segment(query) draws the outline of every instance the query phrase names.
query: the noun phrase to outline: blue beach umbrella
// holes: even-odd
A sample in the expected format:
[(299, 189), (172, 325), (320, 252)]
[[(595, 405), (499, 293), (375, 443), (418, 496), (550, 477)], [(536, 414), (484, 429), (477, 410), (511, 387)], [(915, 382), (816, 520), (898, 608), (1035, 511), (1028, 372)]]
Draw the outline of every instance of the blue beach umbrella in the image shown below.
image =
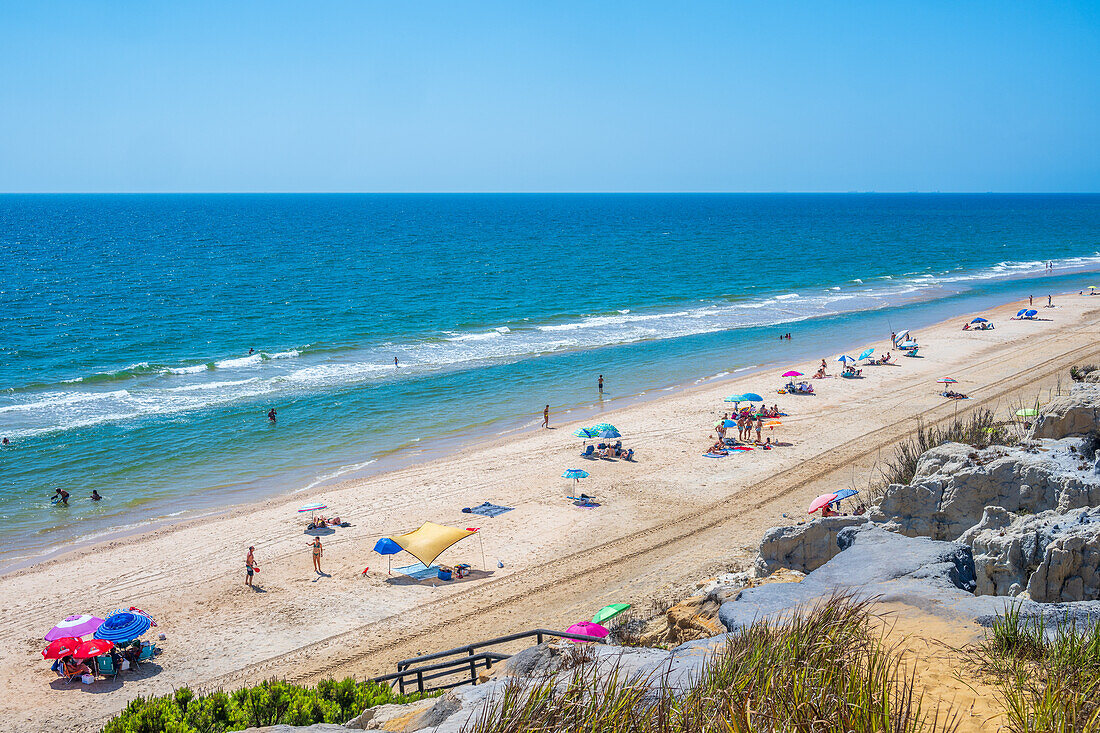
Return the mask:
[(869, 357), (875, 350), (874, 348), (868, 348), (859, 355), (858, 359), (864, 359)]
[(373, 549), (374, 552), (383, 555), (390, 555), (398, 553), (402, 550), (401, 546), (388, 537), (381, 537), (376, 543)]
[(1022, 309), (1017, 312), (1016, 317), (1021, 317), (1025, 314), (1026, 314), (1028, 309), (1024, 308), (1026, 309)]
[(983, 323), (988, 322), (987, 319), (981, 317), (977, 317), (973, 319), (972, 319), (971, 323)]
[(838, 501), (855, 495), (859, 493), (856, 489), (846, 488), (845, 489), (841, 489), (835, 492), (836, 499), (833, 501)]
[(1037, 315), (1037, 310), (1027, 310), (1025, 313), (1025, 317), (1031, 318)]
[(152, 625), (152, 620), (143, 615), (126, 611), (120, 611), (110, 614), (93, 634), (94, 638), (117, 642), (131, 641), (146, 632)]
[(737, 403), (741, 401), (745, 401), (743, 395), (735, 394), (725, 398), (724, 402), (730, 402)]
[(621, 437), (621, 433), (613, 427), (609, 426), (600, 430), (596, 435), (596, 437), (606, 439), (613, 439)]
[(851, 357), (847, 355), (842, 355), (836, 359), (837, 361), (845, 364), (856, 361), (856, 360)]
[(586, 478), (590, 475), (588, 472), (582, 469), (567, 469), (562, 475), (563, 478), (572, 479), (574, 483), (574, 493), (576, 493), (576, 488), (578, 480), (582, 478)]
[(762, 402), (764, 398), (759, 395), (755, 393), (745, 393), (740, 396), (742, 401), (758, 402)]
[(573, 435), (579, 438), (586, 439), (590, 439), (596, 437), (596, 432), (590, 428), (581, 428), (575, 431), (574, 431)]

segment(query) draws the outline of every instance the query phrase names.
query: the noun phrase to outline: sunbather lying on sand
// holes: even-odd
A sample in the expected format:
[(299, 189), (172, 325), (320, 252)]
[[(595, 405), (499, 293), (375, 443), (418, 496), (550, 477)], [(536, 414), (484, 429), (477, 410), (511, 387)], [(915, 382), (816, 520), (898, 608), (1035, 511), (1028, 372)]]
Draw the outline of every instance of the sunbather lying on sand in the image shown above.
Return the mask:
[(953, 399), (967, 399), (966, 394), (958, 393), (952, 390), (947, 390), (941, 394), (945, 397)]

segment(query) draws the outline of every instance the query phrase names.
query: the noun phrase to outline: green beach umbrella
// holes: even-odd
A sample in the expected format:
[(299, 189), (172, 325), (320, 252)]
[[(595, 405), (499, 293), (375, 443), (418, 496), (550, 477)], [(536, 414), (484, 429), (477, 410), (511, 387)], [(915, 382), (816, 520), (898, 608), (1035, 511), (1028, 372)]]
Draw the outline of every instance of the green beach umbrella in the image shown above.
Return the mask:
[(1039, 414), (1038, 410), (1034, 408), (1025, 408), (1017, 410), (1015, 414), (1022, 417), (1033, 417)]
[(631, 605), (627, 603), (619, 603), (606, 606), (595, 613), (592, 619), (592, 623), (603, 624), (631, 608)]
[(599, 423), (590, 427), (589, 429), (591, 432), (598, 433), (610, 430), (611, 431), (619, 432), (617, 428), (613, 425), (609, 423)]

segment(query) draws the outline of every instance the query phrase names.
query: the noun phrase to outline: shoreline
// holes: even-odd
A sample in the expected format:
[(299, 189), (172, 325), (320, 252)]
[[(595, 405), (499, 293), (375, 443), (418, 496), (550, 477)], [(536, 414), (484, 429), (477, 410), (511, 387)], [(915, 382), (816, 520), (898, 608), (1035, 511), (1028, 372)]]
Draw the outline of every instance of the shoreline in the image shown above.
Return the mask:
[[(570, 424), (494, 439), (475, 449), (317, 491), (317, 496), (353, 525), (324, 538), (326, 577), (309, 571), (302, 525), (285, 496), (106, 543), (0, 576), (0, 590), (11, 600), (0, 613), (10, 678), (0, 683), (6, 700), (33, 700), (28, 704), (0, 703), (0, 729), (89, 729), (137, 695), (163, 694), (176, 687), (234, 685), (275, 675), (310, 680), (328, 674), (380, 674), (396, 658), (467, 643), (490, 626), (506, 631), (568, 622), (610, 601), (644, 602), (665, 585), (754, 546), (765, 529), (783, 521), (781, 514), (804, 511), (804, 501), (826, 481), (862, 480), (880, 450), (911, 430), (915, 418), (949, 419), (953, 410), (989, 405), (1001, 411), (1012, 409), (1015, 392), (1055, 389), (1053, 378), (1075, 354), (1100, 352), (1088, 337), (1100, 323), (1100, 302), (1074, 298), (1053, 311), (1055, 322), (1006, 322), (1015, 305), (983, 310), (998, 324), (994, 331), (962, 333), (959, 314), (917, 332), (926, 358), (904, 359), (900, 368), (866, 367), (863, 380), (815, 380), (818, 397), (774, 396), (789, 415), (779, 433), (791, 447), (712, 460), (700, 457), (723, 396), (739, 381), (772, 399), (779, 375), (761, 377), (767, 366), (606, 411), (638, 454), (634, 463), (582, 460)], [(169, 638), (155, 674), (87, 698), (58, 715), (61, 696), (73, 688), (44, 688), (38, 636), (65, 614), (139, 605), (157, 617)], [(407, 531), (425, 520), (464, 526), (471, 518), (458, 509), (487, 499), (516, 508), (496, 519), (479, 518), (489, 566), (471, 580), (443, 586), (388, 580), (370, 549), (377, 536)], [(602, 507), (586, 511), (564, 501), (568, 483), (557, 476), (575, 464), (592, 472), (581, 488), (601, 498)], [(934, 379), (940, 371), (952, 373), (974, 400), (958, 405), (935, 395)], [(243, 584), (243, 546), (256, 545), (263, 593), (247, 591)], [(481, 554), (460, 544), (440, 560), (451, 562)], [(791, 359), (786, 365), (804, 371), (818, 360)]]
[[(261, 498), (247, 497), (216, 507), (204, 509), (185, 509), (124, 529), (116, 529), (73, 540), (55, 550), (0, 560), (0, 579), (52, 562), (69, 560), (95, 552), (97, 547), (135, 539), (147, 534), (158, 535), (174, 529), (240, 515), (244, 512), (270, 508), (296, 501), (295, 496), (310, 491), (317, 493), (353, 488), (357, 482), (379, 480), (389, 474), (447, 459), (466, 452), (489, 449), (505, 441), (518, 439), (539, 432), (540, 419), (525, 420), (511, 415), (493, 420), (505, 422), (506, 427), (489, 438), (476, 436), (477, 426), (466, 426), (450, 435), (437, 439), (444, 448), (433, 450), (430, 457), (414, 441), (364, 461), (362, 469), (354, 469), (333, 478), (318, 477), (308, 486), (286, 487)], [(561, 424), (571, 428), (606, 412), (659, 401), (666, 398), (744, 379), (794, 360), (805, 359), (800, 348), (793, 354), (785, 355), (787, 361), (775, 360), (718, 375), (689, 377), (685, 380), (651, 387), (643, 392), (576, 404), (557, 414), (568, 418)], [(946, 319), (921, 321), (918, 317), (910, 330), (918, 330), (946, 325), (950, 319), (968, 315), (962, 313)], [(1042, 277), (1029, 272), (1008, 279), (1036, 280)], [(925, 306), (935, 309), (936, 299), (902, 306)], [(1077, 293), (1069, 291), (1053, 294), (1057, 298), (1076, 297)], [(821, 349), (807, 344), (806, 353), (819, 353)], [(1011, 301), (999, 303), (991, 308), (1007, 307)], [(846, 346), (847, 350), (857, 350), (863, 346)], [(876, 313), (878, 309), (861, 313)]]

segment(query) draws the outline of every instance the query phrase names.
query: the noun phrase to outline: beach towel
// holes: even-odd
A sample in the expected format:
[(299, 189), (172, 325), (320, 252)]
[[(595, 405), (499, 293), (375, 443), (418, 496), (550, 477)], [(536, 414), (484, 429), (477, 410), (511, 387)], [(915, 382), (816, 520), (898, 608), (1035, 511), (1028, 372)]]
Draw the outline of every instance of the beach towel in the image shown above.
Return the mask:
[(489, 502), (483, 502), (482, 504), (472, 508), (463, 508), (462, 513), (471, 513), (489, 517), (495, 517), (506, 512), (515, 509), (511, 507), (496, 505)]
[(419, 580), (437, 577), (437, 574), (439, 569), (437, 565), (427, 567), (421, 562), (411, 565), (402, 567), (394, 568), (394, 572)]

